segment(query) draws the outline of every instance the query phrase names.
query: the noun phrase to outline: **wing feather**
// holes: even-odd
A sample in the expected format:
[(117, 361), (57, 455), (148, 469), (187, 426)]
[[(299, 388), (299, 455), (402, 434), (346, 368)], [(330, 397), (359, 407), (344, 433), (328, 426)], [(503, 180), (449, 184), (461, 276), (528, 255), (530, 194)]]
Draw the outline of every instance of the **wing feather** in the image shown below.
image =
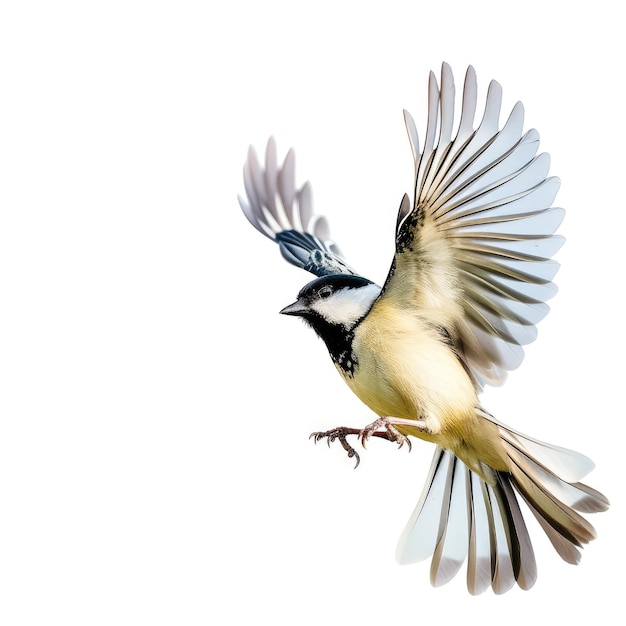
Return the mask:
[(319, 276), (340, 273), (355, 273), (346, 262), (337, 245), (331, 240), (329, 224), (325, 217), (316, 215), (313, 208), (312, 189), (309, 181), (297, 188), (295, 182), (295, 151), (289, 150), (281, 166), (278, 165), (275, 139), (270, 136), (265, 153), (265, 167), (261, 165), (255, 149), (250, 146), (243, 170), (243, 175), (246, 198), (238, 196), (239, 203), (245, 216), (254, 227), (265, 236), (279, 244), (281, 254), (290, 263)]
[(428, 82), (428, 112), (425, 139), (422, 151), (413, 117), (405, 111), (405, 121), (415, 164), (414, 204), (403, 201), (398, 217), (394, 260), (380, 297), (394, 299), (398, 306), (415, 308), (417, 313), (438, 323), (446, 319), (446, 330), (461, 349), (478, 385), (503, 383), (508, 371), (518, 366), (524, 357), (521, 347), (536, 339), (536, 324), (547, 315), (549, 308), (546, 303), (557, 291), (552, 281), (559, 267), (551, 258), (563, 243), (563, 238), (555, 233), (563, 218), (564, 210), (552, 207), (559, 185), (559, 179), (548, 176), (551, 158), (545, 153), (539, 154), (539, 134), (533, 129), (523, 132), (524, 110), (522, 103), (515, 104), (501, 129), (502, 87), (493, 80), (489, 85), (480, 123), (474, 128), (474, 119), (478, 111), (476, 74), (471, 66), (466, 72), (460, 117), (454, 138), (455, 85), (450, 67), (444, 62), (441, 73), (441, 90), (432, 71)]

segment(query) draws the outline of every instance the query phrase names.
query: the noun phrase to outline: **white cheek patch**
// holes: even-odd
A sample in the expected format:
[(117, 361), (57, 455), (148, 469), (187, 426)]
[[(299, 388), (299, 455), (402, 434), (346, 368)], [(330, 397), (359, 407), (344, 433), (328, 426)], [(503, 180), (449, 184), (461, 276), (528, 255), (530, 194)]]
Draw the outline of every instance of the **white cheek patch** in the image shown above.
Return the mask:
[(350, 326), (366, 315), (373, 303), (380, 293), (380, 289), (377, 285), (371, 284), (356, 289), (352, 288), (344, 288), (336, 292), (328, 298), (319, 300), (312, 304), (311, 308), (329, 322), (333, 324), (341, 324), (346, 326)]

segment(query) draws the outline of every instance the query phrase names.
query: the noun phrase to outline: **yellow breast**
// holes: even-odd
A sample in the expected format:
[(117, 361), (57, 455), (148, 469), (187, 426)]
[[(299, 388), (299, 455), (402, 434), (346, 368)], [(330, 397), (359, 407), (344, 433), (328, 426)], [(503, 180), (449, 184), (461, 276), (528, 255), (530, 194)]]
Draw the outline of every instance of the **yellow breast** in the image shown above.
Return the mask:
[(460, 437), (457, 431), (462, 430), (468, 415), (473, 414), (478, 402), (473, 384), (461, 362), (433, 326), (411, 313), (384, 306), (376, 306), (356, 330), (353, 347), (358, 359), (358, 366), (353, 377), (348, 377), (342, 373), (347, 383), (356, 395), (379, 416), (426, 420), (434, 436), (426, 436), (413, 432), (423, 438), (443, 444), (442, 437)]

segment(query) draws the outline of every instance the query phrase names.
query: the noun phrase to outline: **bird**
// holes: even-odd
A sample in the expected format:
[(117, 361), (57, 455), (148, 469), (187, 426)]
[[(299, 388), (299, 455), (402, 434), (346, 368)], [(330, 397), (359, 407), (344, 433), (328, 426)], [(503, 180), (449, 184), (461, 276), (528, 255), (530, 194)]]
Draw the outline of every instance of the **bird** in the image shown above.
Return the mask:
[(401, 565), (431, 559), (430, 582), (435, 588), (452, 580), (466, 563), (467, 591), (476, 596), (490, 588), (499, 595), (516, 586), (530, 590), (537, 578), (537, 565), (524, 515), (533, 514), (562, 560), (576, 565), (582, 556), (579, 549), (597, 536), (594, 528), (583, 515), (607, 510), (610, 502), (602, 493), (579, 481), (595, 467), (587, 456), (531, 437), (503, 424), (482, 406), (480, 396), (486, 385), (498, 386), (523, 362), (524, 347), (537, 337), (536, 326), (550, 311), (546, 302), (557, 292), (553, 279), (560, 265), (552, 258), (565, 240), (557, 232), (565, 211), (553, 205), (561, 180), (549, 174), (550, 156), (539, 152), (539, 134), (534, 128), (524, 132), (524, 107), (518, 101), (501, 125), (502, 87), (494, 79), (489, 83), (483, 109), (479, 108), (477, 76), (472, 65), (466, 69), (459, 108), (452, 67), (443, 62), (439, 82), (434, 72), (429, 72), (427, 119), (424, 142), (421, 148), (415, 121), (405, 109), (404, 118), (414, 163), (414, 188), (402, 197), (395, 225), (395, 253), (382, 287), (355, 272), (331, 237), (328, 219), (314, 212), (310, 182), (295, 185), (295, 154), (292, 148), (279, 165), (275, 138), (268, 139), (264, 165), (251, 145), (243, 169), (245, 197), (238, 195), (240, 207), (251, 225), (278, 245), (284, 260), (316, 276), (280, 314), (301, 318), (323, 341), (335, 367), (349, 388), (377, 417), (363, 428), (340, 427), (310, 435), (316, 440), (338, 441), (358, 465), (360, 457), (347, 438), (354, 435), (364, 448), (372, 436), (410, 447), (411, 436), (433, 443), (435, 450), (422, 495), (399, 540), (395, 558)]

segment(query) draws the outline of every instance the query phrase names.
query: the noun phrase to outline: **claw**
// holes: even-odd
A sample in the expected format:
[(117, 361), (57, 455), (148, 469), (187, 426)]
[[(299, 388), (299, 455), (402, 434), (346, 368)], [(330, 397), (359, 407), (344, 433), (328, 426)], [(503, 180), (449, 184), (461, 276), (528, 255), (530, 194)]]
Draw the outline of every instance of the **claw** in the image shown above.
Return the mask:
[(360, 431), (359, 436), (360, 441), (362, 446), (366, 449), (366, 443), (374, 433), (377, 436), (383, 436), (382, 433), (377, 433), (378, 429), (383, 425), (387, 426), (387, 430), (389, 433), (389, 428), (383, 418), (379, 418), (370, 424)]
[[(403, 434), (391, 423), (389, 418), (381, 417), (361, 430), (347, 427), (340, 427), (324, 432), (314, 432), (308, 437), (316, 443), (322, 439), (326, 439), (329, 448), (332, 441), (338, 440), (350, 458), (356, 458), (355, 470), (360, 465), (360, 456), (356, 451), (347, 441), (347, 435), (356, 435), (360, 441), (364, 449), (367, 449), (366, 444), (369, 439), (373, 436), (382, 438), (392, 442), (396, 442), (399, 449), (406, 443), (410, 452), (412, 449), (412, 444), (408, 437)], [(384, 431), (378, 430), (384, 426)]]
[(355, 465), (353, 469), (355, 469), (359, 466), (360, 462), (360, 457), (356, 450), (352, 449), (348, 452), (348, 457), (350, 458), (354, 457), (356, 461)]
[(309, 438), (313, 438), (315, 443), (324, 438), (325, 438), (330, 449), (330, 444), (336, 440), (338, 440), (348, 455), (348, 458), (356, 458), (355, 469), (360, 465), (360, 456), (356, 451), (347, 441), (346, 437), (349, 435), (359, 434), (359, 430), (343, 427), (339, 427), (325, 432), (315, 432), (311, 434)]
[(408, 450), (410, 453), (412, 450), (412, 444), (409, 438), (405, 435), (399, 431), (393, 426), (389, 424), (387, 424), (386, 428), (390, 441), (395, 441), (398, 445), (398, 449), (402, 448), (405, 443), (407, 444)]

